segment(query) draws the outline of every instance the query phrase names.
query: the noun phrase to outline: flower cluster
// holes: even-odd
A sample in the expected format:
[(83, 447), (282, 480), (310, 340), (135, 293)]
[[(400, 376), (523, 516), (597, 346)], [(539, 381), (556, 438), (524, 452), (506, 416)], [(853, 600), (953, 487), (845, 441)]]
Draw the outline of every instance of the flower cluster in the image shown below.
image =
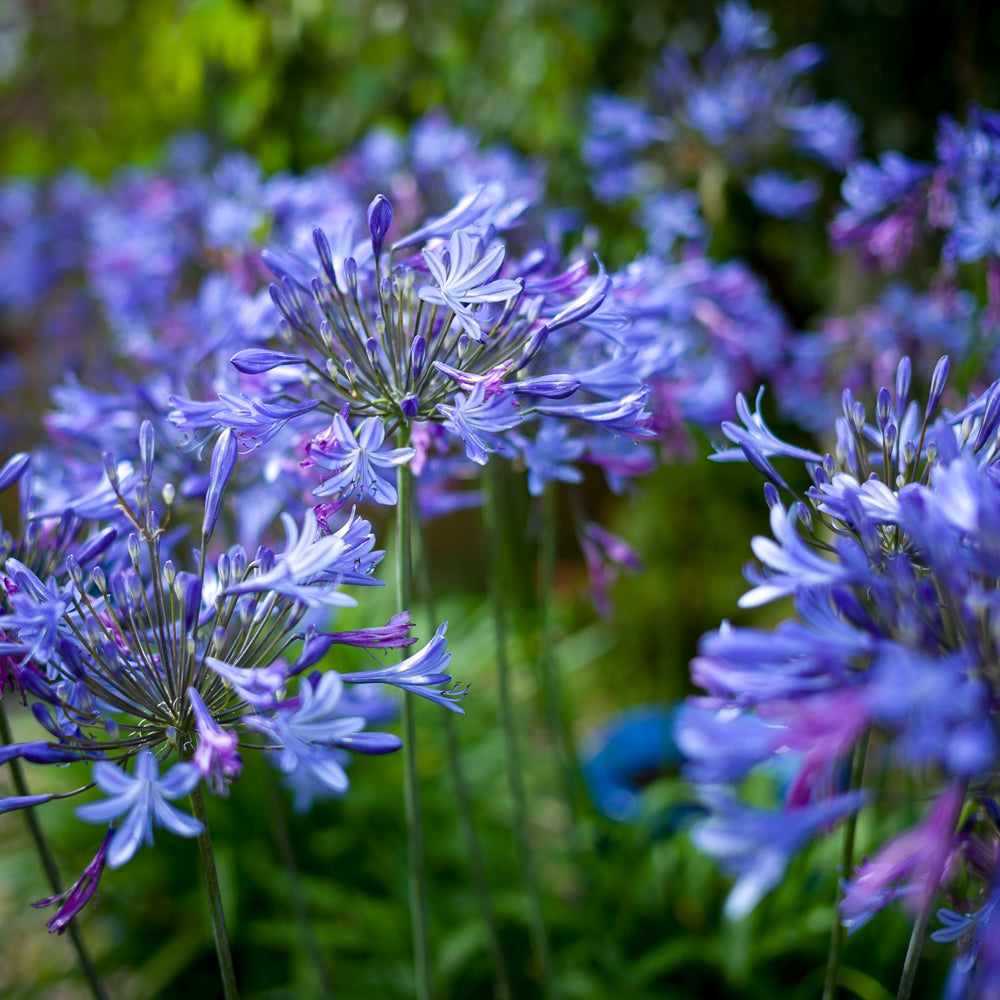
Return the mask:
[[(185, 530), (172, 484), (164, 484), (162, 508), (150, 498), (155, 464), (155, 434), (149, 421), (140, 426), (139, 468), (132, 474), (108, 455), (101, 487), (105, 516), (116, 515), (109, 526), (84, 525), (79, 512), (44, 517), (29, 504), (23, 540), (5, 536), (3, 551), (4, 609), (0, 617), (5, 680), (29, 699), (44, 738), (0, 748), (0, 762), (20, 759), (40, 764), (93, 763), (92, 781), (71, 792), (0, 798), (0, 813), (82, 793), (96, 785), (105, 797), (77, 808), (79, 818), (111, 826), (103, 847), (77, 887), (64, 896), (50, 927), (60, 931), (95, 891), (103, 866), (120, 867), (160, 825), (181, 836), (198, 836), (203, 824), (169, 803), (204, 784), (223, 796), (242, 769), (242, 751), (263, 750), (285, 776), (300, 810), (317, 798), (346, 791), (348, 751), (382, 754), (401, 747), (396, 735), (365, 730), (368, 717), (386, 716), (385, 701), (358, 696), (356, 685), (390, 684), (459, 712), (464, 690), (450, 686), (444, 624), (424, 648), (393, 666), (353, 672), (315, 669), (334, 644), (396, 650), (411, 644), (409, 614), (398, 615), (386, 625), (354, 632), (321, 632), (309, 621), (322, 611), (355, 603), (343, 586), (374, 583), (371, 573), (380, 558), (368, 523), (353, 514), (337, 531), (323, 532), (313, 511), (307, 510), (301, 525), (285, 513), (286, 545), (279, 552), (260, 544), (252, 554), (238, 543), (208, 559), (225, 488), (237, 462), (236, 440), (228, 430), (216, 441), (201, 513), (197, 564), (185, 568)], [(16, 455), (0, 472), (0, 487), (27, 477), (28, 457)]]
[[(343, 228), (334, 243), (321, 228), (313, 231), (319, 274), (296, 255), (268, 253), (266, 259), (280, 280), (269, 291), (280, 314), (280, 348), (246, 347), (232, 355), (236, 374), (251, 382), (236, 408), (233, 394), (220, 394), (217, 404), (173, 397), (172, 421), (197, 434), (230, 426), (248, 451), (292, 419), (306, 441), (302, 466), (317, 478), (312, 493), (337, 505), (352, 497), (389, 505), (395, 502), (394, 469), (409, 462), (432, 491), (442, 474), (455, 476), (451, 443), (460, 443), (465, 461), (484, 466), (491, 453), (522, 457), (537, 477), (564, 478), (563, 461), (599, 451), (602, 440), (650, 437), (645, 408), (648, 392), (636, 379), (601, 378), (594, 366), (620, 357), (618, 331), (625, 320), (607, 302), (611, 281), (599, 263), (594, 277), (583, 260), (554, 273), (550, 255), (539, 252), (512, 263), (494, 222), (509, 209), (480, 186), (446, 213), (387, 246), (394, 210), (387, 198), (377, 195), (367, 210), (367, 241), (358, 230)], [(598, 443), (563, 446), (561, 433), (525, 437), (527, 424), (545, 417), (580, 423)], [(563, 360), (557, 345), (587, 340), (587, 370), (542, 365), (543, 356)], [(558, 457), (542, 456), (538, 447), (562, 449)]]
[[(1000, 930), (993, 915), (996, 889), (998, 725), (1000, 641), (1000, 530), (997, 467), (1000, 460), (1000, 382), (956, 412), (936, 416), (949, 368), (945, 357), (935, 367), (926, 404), (910, 398), (911, 362), (902, 359), (892, 387), (879, 390), (873, 422), (850, 390), (845, 390), (833, 455), (787, 445), (740, 399), (740, 422), (723, 425), (734, 448), (717, 457), (749, 459), (765, 476), (773, 538), (755, 537), (752, 548), (761, 565), (747, 570), (752, 587), (739, 602), (746, 609), (792, 596), (797, 614), (770, 631), (726, 625), (703, 638), (691, 676), (709, 695), (690, 701), (678, 730), (691, 778), (707, 785), (706, 800), (715, 812), (694, 834), (699, 844), (739, 877), (727, 908), (742, 914), (780, 880), (791, 852), (864, 804), (894, 810), (903, 824), (919, 820), (844, 876), (847, 880), (839, 915), (848, 928), (856, 929), (893, 901), (903, 898), (913, 913), (926, 915), (940, 892), (953, 903), (936, 935), (961, 942), (951, 996), (971, 997), (1000, 974)], [(724, 787), (766, 763), (779, 768), (784, 780), (783, 805), (776, 812), (742, 805)], [(813, 482), (804, 499), (781, 500), (791, 489), (776, 465), (778, 458), (804, 462)], [(897, 774), (907, 775), (889, 804), (874, 792)], [(904, 807), (898, 790), (911, 789), (915, 800)]]
[(705, 231), (694, 192), (673, 189), (678, 180), (697, 183), (705, 216), (716, 221), (720, 215), (719, 201), (727, 175), (738, 177), (759, 212), (780, 218), (807, 218), (822, 190), (816, 178), (797, 176), (775, 166), (791, 151), (841, 172), (854, 157), (860, 126), (840, 101), (816, 102), (803, 81), (823, 60), (816, 45), (803, 45), (777, 57), (771, 53), (775, 43), (768, 16), (737, 0), (731, 0), (719, 9), (719, 35), (694, 66), (681, 46), (669, 45), (664, 51), (659, 71), (651, 83), (651, 102), (605, 94), (592, 99), (583, 155), (594, 172), (594, 187), (599, 196), (608, 200), (640, 199), (639, 223), (650, 233), (653, 246), (666, 250), (677, 238), (699, 238)]
[(946, 115), (939, 121), (935, 162), (916, 162), (896, 152), (884, 152), (877, 163), (863, 160), (851, 166), (843, 183), (842, 194), (845, 204), (832, 223), (831, 235), (837, 247), (857, 247), (865, 259), (889, 271), (900, 268), (926, 236), (934, 235), (941, 239), (941, 260), (947, 265), (988, 261), (991, 301), (997, 309), (1000, 280), (996, 259), (1000, 256), (1000, 231), (996, 225), (1000, 208), (1000, 114), (973, 106), (965, 126)]

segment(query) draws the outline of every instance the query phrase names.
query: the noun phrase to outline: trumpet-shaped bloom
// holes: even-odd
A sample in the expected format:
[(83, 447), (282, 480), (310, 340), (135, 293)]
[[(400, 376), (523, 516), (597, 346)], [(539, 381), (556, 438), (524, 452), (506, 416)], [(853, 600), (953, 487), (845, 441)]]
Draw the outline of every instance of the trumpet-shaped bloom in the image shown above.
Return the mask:
[(456, 703), (465, 697), (468, 689), (442, 687), (451, 683), (452, 678), (447, 669), (451, 660), (451, 654), (447, 651), (445, 637), (447, 626), (447, 622), (440, 625), (431, 641), (422, 649), (396, 664), (375, 670), (342, 674), (341, 679), (346, 682), (359, 683), (385, 683), (430, 700), (460, 714), (464, 714), (464, 710)]
[(336, 414), (327, 432), (313, 439), (308, 449), (309, 459), (319, 467), (333, 471), (314, 492), (316, 496), (329, 496), (335, 494), (346, 497), (356, 494), (362, 499), (370, 499), (382, 505), (394, 505), (398, 499), (393, 474), (391, 479), (389, 471), (410, 461), (416, 453), (413, 448), (385, 448), (385, 428), (379, 417), (367, 417), (360, 425), (356, 435), (342, 415)]
[(349, 784), (344, 765), (346, 758), (343, 749), (375, 754), (391, 753), (403, 746), (398, 737), (384, 733), (367, 733), (363, 731), (366, 721), (365, 717), (344, 715), (339, 705), (344, 688), (342, 678), (335, 672), (310, 675), (300, 687), (297, 697), (279, 706), (268, 716), (251, 715), (245, 719), (246, 725), (263, 733), (274, 742), (273, 751), (277, 767), (285, 774), (293, 774), (301, 769), (307, 771), (311, 780), (328, 794), (341, 794), (347, 790)]
[(168, 801), (190, 793), (202, 778), (194, 764), (176, 763), (161, 779), (157, 760), (149, 750), (143, 749), (136, 757), (133, 774), (129, 774), (121, 767), (102, 761), (94, 765), (93, 775), (96, 786), (109, 798), (79, 807), (75, 813), (87, 822), (102, 823), (119, 820), (107, 850), (107, 864), (112, 869), (120, 867), (129, 861), (142, 843), (153, 844), (153, 826), (161, 826), (182, 837), (197, 837), (204, 829), (199, 821), (170, 805)]

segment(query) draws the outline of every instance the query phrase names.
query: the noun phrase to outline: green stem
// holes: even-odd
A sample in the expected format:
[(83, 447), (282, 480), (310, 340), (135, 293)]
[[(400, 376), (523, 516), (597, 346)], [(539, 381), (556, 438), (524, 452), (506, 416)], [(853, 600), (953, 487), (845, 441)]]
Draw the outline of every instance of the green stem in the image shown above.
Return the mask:
[[(496, 1000), (511, 1000), (510, 982), (504, 957), (481, 844), (472, 807), (472, 800), (462, 758), (460, 741), (455, 716), (446, 710), (443, 721), (447, 756), (454, 786), (462, 833), (468, 855), (478, 907), (485, 931), (487, 948), (493, 969)], [(427, 619), (433, 624), (437, 620), (430, 577), (430, 565), (423, 534), (418, 523), (415, 528), (420, 554), (419, 563), (421, 574), (420, 580)]]
[[(22, 810), (32, 838), (54, 895), (61, 895), (63, 891), (57, 865), (34, 808), (30, 807)], [(69, 922), (67, 929), (82, 971), (95, 1000), (108, 1000), (108, 996), (74, 918)], [(17, 796), (26, 796), (31, 793), (19, 758), (12, 758), (8, 764)], [(13, 744), (13, 737), (3, 704), (0, 697), (0, 739), (3, 745)]]
[(191, 794), (190, 799), (194, 816), (202, 823), (203, 831), (197, 839), (201, 869), (209, 907), (224, 996), (225, 1000), (239, 1000), (235, 972), (228, 937), (217, 871), (211, 843), (203, 794), (199, 783)]
[(928, 901), (922, 909), (913, 928), (906, 955), (897, 995), (897, 1000), (909, 1000), (923, 946), (926, 936), (933, 908), (932, 901)]
[(464, 768), (455, 717), (446, 711), (444, 721), (446, 748), (455, 790), (463, 836), (469, 857), (478, 907), (485, 931), (487, 948), (494, 974), (496, 1000), (512, 1000), (511, 987), (501, 944), (495, 912), (487, 878), (483, 853), (472, 810), (471, 800)]
[(570, 848), (579, 861), (580, 849), (578, 831), (579, 812), (578, 799), (580, 772), (573, 739), (566, 721), (561, 683), (555, 662), (553, 617), (552, 612), (555, 583), (556, 551), (558, 516), (557, 493), (552, 483), (546, 486), (542, 500), (542, 521), (539, 551), (539, 638), (538, 655), (541, 668), (548, 726), (558, 762), (566, 811), (569, 824)]
[[(432, 985), (427, 884), (424, 856), (414, 696), (408, 695), (404, 698), (402, 723), (404, 764), (404, 800), (407, 829), (409, 868), (409, 890), (417, 1000), (432, 1000)], [(412, 508), (413, 476), (409, 465), (399, 466), (397, 480), (397, 597), (400, 610), (410, 610), (413, 591), (412, 556)], [(399, 436), (399, 447), (407, 447), (409, 428), (402, 427)], [(408, 655), (402, 650), (401, 657)]]
[(486, 468), (488, 529), (491, 541), (490, 595), (494, 619), (495, 647), (498, 670), (500, 716), (505, 749), (506, 768), (511, 800), (515, 847), (526, 895), (529, 926), (534, 951), (540, 966), (545, 997), (555, 996), (554, 975), (547, 933), (542, 909), (536, 866), (527, 831), (527, 813), (514, 714), (507, 641), (505, 607), (504, 544), (500, 515), (500, 482), (499, 463), (494, 461)]
[[(839, 905), (843, 898), (843, 889), (838, 885), (834, 909), (834, 919), (823, 991), (822, 1000), (834, 1000), (844, 943), (844, 928), (838, 916)], [(857, 812), (853, 812), (846, 822), (840, 870), (842, 879), (846, 880), (850, 878), (853, 860), (857, 823)], [(860, 788), (863, 776), (868, 742), (867, 730), (855, 748), (849, 786), (851, 790)]]
[(309, 916), (307, 900), (296, 861), (291, 838), (285, 815), (285, 807), (278, 790), (277, 780), (273, 770), (269, 765), (265, 770), (272, 826), (282, 864), (287, 874), (293, 909), (305, 950), (314, 968), (321, 1000), (330, 1000), (334, 995), (328, 967), (323, 955), (322, 949)]

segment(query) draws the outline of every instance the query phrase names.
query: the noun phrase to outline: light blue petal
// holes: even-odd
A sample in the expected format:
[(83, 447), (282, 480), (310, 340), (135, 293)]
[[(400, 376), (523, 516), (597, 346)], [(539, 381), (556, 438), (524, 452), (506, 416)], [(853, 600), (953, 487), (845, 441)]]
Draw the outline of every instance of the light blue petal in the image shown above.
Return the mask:
[(108, 847), (107, 860), (108, 867), (114, 869), (122, 866), (132, 858), (145, 837), (151, 841), (151, 835), (147, 834), (145, 809), (137, 806), (128, 815), (116, 831)]
[(194, 789), (200, 779), (200, 773), (194, 765), (186, 762), (174, 764), (170, 770), (156, 785), (158, 792), (167, 799), (171, 799), (188, 794)]
[(195, 837), (202, 833), (204, 829), (202, 823), (190, 815), (179, 810), (160, 798), (155, 798), (153, 804), (153, 812), (159, 825), (179, 836), (186, 837)]

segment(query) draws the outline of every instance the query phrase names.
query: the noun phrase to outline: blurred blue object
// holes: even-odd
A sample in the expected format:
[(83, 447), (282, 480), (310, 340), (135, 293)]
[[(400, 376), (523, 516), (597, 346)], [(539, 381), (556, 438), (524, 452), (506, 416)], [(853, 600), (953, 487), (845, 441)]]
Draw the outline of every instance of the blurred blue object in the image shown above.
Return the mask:
[[(580, 753), (581, 770), (590, 797), (596, 809), (609, 819), (620, 822), (635, 820), (642, 816), (642, 793), (644, 788), (657, 778), (677, 770), (683, 759), (673, 737), (675, 706), (654, 703), (628, 709), (616, 714), (593, 731), (585, 739)], [(664, 825), (675, 828), (681, 816), (671, 816), (672, 821)], [(691, 810), (683, 808), (685, 816)]]

